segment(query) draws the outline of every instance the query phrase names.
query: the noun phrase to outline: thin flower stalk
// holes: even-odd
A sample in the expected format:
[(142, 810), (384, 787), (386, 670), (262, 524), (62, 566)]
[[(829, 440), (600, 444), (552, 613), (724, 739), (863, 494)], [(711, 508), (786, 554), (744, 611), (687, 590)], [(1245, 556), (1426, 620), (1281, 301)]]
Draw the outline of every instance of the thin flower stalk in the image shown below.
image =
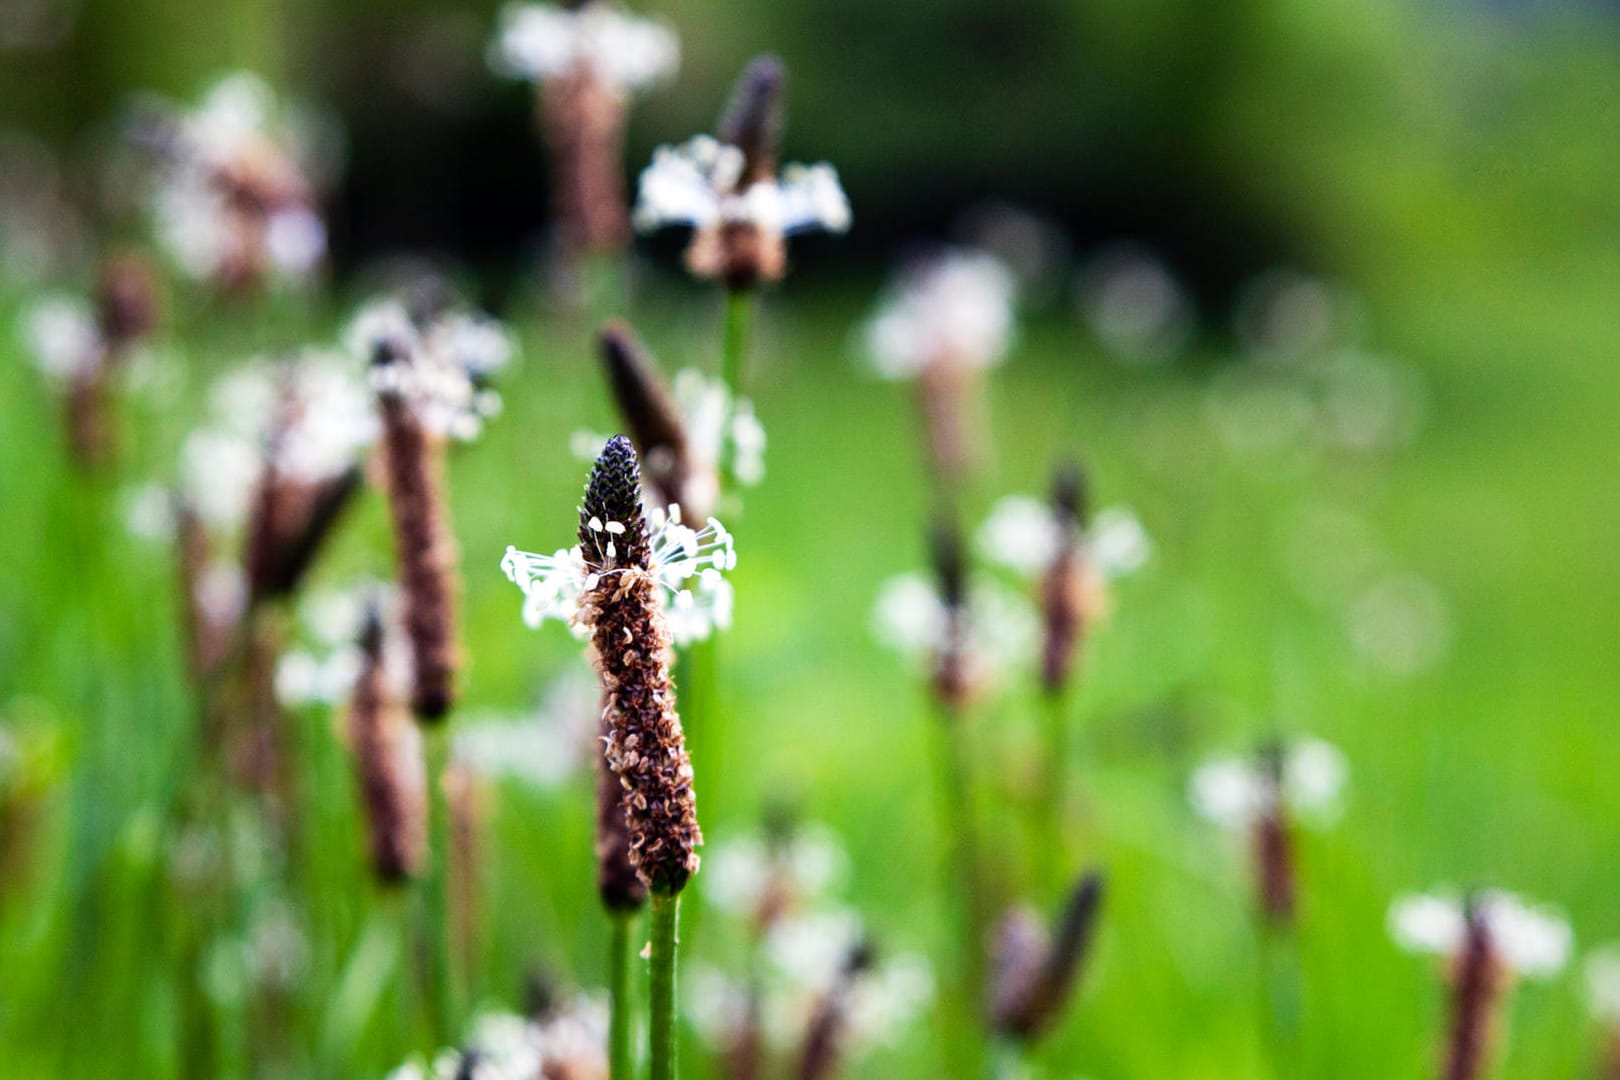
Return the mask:
[(1054, 479), (1051, 503), (1052, 527), (1059, 540), (1039, 585), (1042, 618), (1041, 681), (1046, 738), (1043, 793), (1037, 826), (1037, 846), (1044, 881), (1052, 883), (1068, 855), (1064, 825), (1067, 815), (1071, 713), (1074, 699), (1073, 682), (1087, 619), (1087, 571), (1083, 541), (1086, 518), (1085, 481), (1078, 467), (1060, 468)]
[[(972, 690), (966, 552), (954, 522), (944, 517), (935, 524), (930, 537), (939, 598), (944, 612), (944, 629), (933, 662), (932, 696), (938, 713), (932, 727), (936, 749), (942, 847), (941, 856), (945, 894), (954, 899), (959, 937), (958, 976), (954, 996), (958, 1040), (973, 1030), (972, 1013), (984, 985), (983, 954), (989, 916), (983, 869), (967, 718)], [(971, 1053), (958, 1046), (957, 1055)]]

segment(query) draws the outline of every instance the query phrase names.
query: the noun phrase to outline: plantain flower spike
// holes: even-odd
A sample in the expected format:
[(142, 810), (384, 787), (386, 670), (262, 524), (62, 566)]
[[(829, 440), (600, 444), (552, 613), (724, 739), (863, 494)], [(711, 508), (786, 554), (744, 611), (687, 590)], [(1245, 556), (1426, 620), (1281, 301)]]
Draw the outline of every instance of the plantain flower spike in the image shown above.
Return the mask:
[(587, 576), (579, 602), (581, 621), (590, 628), (593, 658), (603, 685), (608, 725), (606, 758), (621, 783), (631, 862), (650, 891), (667, 895), (679, 894), (700, 863), (696, 848), (703, 842), (696, 815), (693, 775), (670, 676), (671, 639), (665, 621), (648, 524), (642, 508), (640, 467), (629, 437), (612, 437), (591, 471), (580, 512), (579, 542)]

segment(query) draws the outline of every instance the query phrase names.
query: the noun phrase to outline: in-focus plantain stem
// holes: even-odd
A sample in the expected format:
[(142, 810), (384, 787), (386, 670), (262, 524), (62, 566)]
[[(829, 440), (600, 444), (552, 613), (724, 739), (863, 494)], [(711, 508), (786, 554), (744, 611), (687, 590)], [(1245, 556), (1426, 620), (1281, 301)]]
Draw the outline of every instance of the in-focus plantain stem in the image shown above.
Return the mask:
[(650, 1055), (649, 1080), (673, 1080), (676, 1075), (675, 1008), (676, 995), (679, 895), (654, 891), (651, 902), (651, 939), (649, 985)]

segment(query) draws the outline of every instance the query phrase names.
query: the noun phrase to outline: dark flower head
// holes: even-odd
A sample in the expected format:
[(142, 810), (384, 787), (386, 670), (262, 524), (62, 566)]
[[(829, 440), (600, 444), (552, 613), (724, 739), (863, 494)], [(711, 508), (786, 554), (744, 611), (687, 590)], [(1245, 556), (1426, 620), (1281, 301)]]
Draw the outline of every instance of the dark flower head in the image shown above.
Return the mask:
[(1052, 490), (1052, 503), (1054, 511), (1067, 533), (1083, 528), (1089, 516), (1088, 489), (1085, 473), (1078, 464), (1070, 462), (1059, 466), (1054, 475)]
[(649, 480), (668, 503), (680, 504), (687, 511), (692, 510), (685, 493), (690, 467), (687, 434), (682, 416), (651, 355), (624, 321), (608, 322), (599, 335), (600, 354), (614, 397), (639, 451)]
[(1085, 873), (1072, 891), (1050, 938), (1028, 912), (1015, 912), (1004, 921), (996, 947), (995, 968), (990, 1001), (991, 1022), (999, 1035), (1030, 1042), (1049, 1032), (1069, 1000), (1091, 946), (1103, 893), (1103, 880), (1099, 871)]
[(641, 498), (641, 483), (639, 463), (631, 439), (621, 434), (610, 438), (595, 464), (588, 479), (580, 512), (579, 541), (587, 566), (596, 572), (616, 568), (651, 569), (651, 553)]
[(785, 66), (778, 56), (766, 54), (753, 59), (739, 78), (717, 131), (720, 142), (740, 149), (744, 155), (743, 184), (774, 179), (783, 127), (783, 100), (787, 75)]

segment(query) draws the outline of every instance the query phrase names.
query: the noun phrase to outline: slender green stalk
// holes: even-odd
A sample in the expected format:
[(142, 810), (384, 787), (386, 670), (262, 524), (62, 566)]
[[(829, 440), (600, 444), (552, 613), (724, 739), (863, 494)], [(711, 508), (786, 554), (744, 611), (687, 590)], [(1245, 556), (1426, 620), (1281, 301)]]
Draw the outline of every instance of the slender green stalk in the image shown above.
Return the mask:
[(675, 1030), (677, 929), (679, 910), (679, 895), (654, 892), (651, 898), (651, 940), (649, 986), (649, 1016), (650, 1080), (674, 1080), (676, 1073), (676, 1051)]
[(941, 856), (945, 895), (954, 899), (959, 940), (956, 976), (941, 1003), (948, 1022), (945, 1038), (949, 1041), (947, 1060), (952, 1076), (971, 1077), (978, 1072), (983, 1049), (976, 1036), (982, 1030), (977, 1006), (983, 997), (985, 929), (987, 918), (980, 865), (980, 850), (963, 727), (963, 712), (941, 703), (931, 725), (935, 733), (937, 778), (940, 800)]
[(580, 257), (576, 267), (580, 307), (588, 317), (592, 326), (600, 325), (603, 321), (624, 311), (629, 302), (628, 290), (626, 286), (624, 260), (621, 255), (596, 252), (589, 252)]
[(1296, 939), (1290, 928), (1263, 924), (1260, 929), (1261, 990), (1266, 1052), (1274, 1075), (1280, 1079), (1303, 1075), (1303, 1050), (1300, 1030), (1303, 990)]
[(992, 1040), (986, 1062), (984, 1073), (985, 1080), (1020, 1080), (1028, 1073), (1026, 1047), (1022, 1042), (1002, 1037), (998, 1037)]
[(611, 925), (609, 966), (610, 970), (610, 997), (609, 1052), (610, 1080), (632, 1080), (634, 1073), (634, 1058), (633, 1041), (635, 1005), (631, 979), (633, 948), (632, 939), (633, 913), (615, 912), (609, 915)]
[(727, 386), (734, 395), (746, 395), (746, 366), (754, 302), (754, 290), (727, 290), (721, 373)]
[(1042, 707), (1044, 730), (1044, 773), (1041, 797), (1037, 810), (1036, 838), (1037, 842), (1036, 861), (1039, 882), (1046, 888), (1055, 887), (1068, 865), (1065, 825), (1068, 791), (1069, 722), (1071, 695), (1063, 690), (1043, 695)]
[(449, 760), (449, 739), (445, 723), (423, 728), (426, 756), (426, 775), (428, 788), (430, 849), (429, 870), (421, 882), (419, 945), (426, 970), (425, 991), (431, 1041), (429, 1048), (430, 1055), (440, 1047), (453, 1044), (457, 1036), (459, 1016), (458, 991), (455, 967), (452, 959), (449, 922), (450, 856), (451, 834), (444, 779)]
[(377, 893), (372, 911), (339, 975), (336, 986), (327, 1003), (318, 1041), (318, 1053), (325, 1075), (339, 1075), (354, 1058), (356, 1048), (393, 980), (407, 923), (403, 894), (393, 889)]

